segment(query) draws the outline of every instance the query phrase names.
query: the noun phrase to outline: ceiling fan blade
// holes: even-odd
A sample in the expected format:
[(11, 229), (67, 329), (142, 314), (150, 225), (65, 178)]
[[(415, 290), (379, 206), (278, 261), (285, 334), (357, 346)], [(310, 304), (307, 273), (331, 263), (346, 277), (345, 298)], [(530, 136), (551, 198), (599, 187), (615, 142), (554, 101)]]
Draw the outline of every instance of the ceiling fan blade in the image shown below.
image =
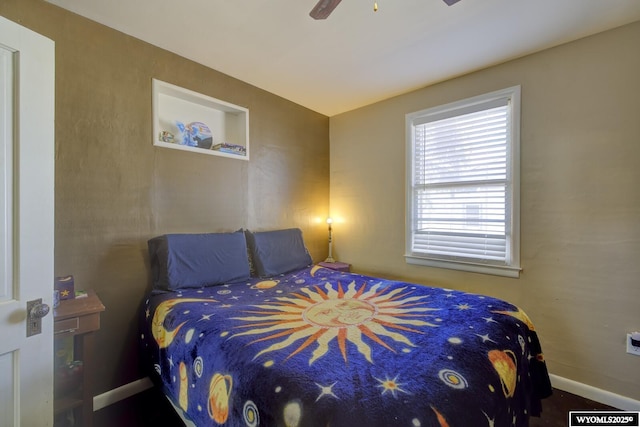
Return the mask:
[(461, 0), (442, 0), (449, 6), (451, 6)]
[(326, 19), (338, 5), (342, 0), (320, 0), (311, 11), (309, 14), (311, 17), (317, 20)]

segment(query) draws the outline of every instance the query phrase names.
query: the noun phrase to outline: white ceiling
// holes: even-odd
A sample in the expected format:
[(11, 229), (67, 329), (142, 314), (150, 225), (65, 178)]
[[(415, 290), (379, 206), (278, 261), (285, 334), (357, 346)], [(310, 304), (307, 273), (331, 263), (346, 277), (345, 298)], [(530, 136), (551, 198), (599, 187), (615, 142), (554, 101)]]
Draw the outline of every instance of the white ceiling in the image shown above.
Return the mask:
[(449, 8), (442, 0), (378, 0), (379, 11), (373, 12), (373, 0), (344, 0), (327, 20), (315, 21), (308, 14), (318, 0), (47, 0), (52, 3), (278, 95), (313, 110), (330, 116), (492, 65), (632, 22), (640, 20), (640, 0), (462, 0)]

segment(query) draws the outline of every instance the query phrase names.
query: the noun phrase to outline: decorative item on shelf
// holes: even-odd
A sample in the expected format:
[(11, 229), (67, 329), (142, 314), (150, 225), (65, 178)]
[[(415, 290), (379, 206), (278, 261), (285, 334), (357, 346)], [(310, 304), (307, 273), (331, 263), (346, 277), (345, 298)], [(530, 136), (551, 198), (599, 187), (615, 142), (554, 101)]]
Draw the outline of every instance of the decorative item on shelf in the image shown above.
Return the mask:
[(167, 131), (161, 131), (159, 137), (159, 141), (165, 142), (168, 143), (175, 143), (175, 137), (171, 132)]
[(213, 146), (212, 149), (218, 151), (238, 155), (246, 156), (246, 147), (239, 145), (227, 143), (221, 143)]
[(176, 125), (181, 134), (182, 138), (178, 142), (179, 144), (187, 146), (205, 149), (210, 149), (213, 142), (212, 132), (207, 125), (201, 122), (193, 122), (186, 125), (184, 123), (177, 121)]
[(59, 291), (59, 300), (66, 300), (75, 298), (74, 279), (72, 275), (66, 276), (60, 276), (55, 278), (54, 286), (54, 290)]
[(329, 217), (326, 221), (328, 225), (328, 239), (329, 249), (328, 256), (325, 260), (324, 262), (327, 263), (334, 263), (335, 261), (333, 257), (332, 256), (332, 224), (333, 220)]

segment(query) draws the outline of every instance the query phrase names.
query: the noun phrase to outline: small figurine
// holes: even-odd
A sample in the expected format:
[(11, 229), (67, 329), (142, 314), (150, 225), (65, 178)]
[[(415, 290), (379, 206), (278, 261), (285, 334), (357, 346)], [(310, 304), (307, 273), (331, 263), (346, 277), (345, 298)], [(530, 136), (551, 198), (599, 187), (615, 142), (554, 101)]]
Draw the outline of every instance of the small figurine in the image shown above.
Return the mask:
[(174, 136), (171, 132), (165, 131), (161, 131), (159, 136), (159, 140), (163, 142), (169, 143), (173, 143), (175, 142), (175, 138)]
[(186, 126), (181, 122), (177, 121), (176, 125), (182, 136), (178, 141), (179, 145), (193, 146), (197, 146), (197, 144), (192, 138), (191, 133), (191, 129)]
[(181, 134), (181, 139), (177, 140), (179, 144), (194, 147), (209, 149), (211, 148), (213, 139), (210, 129), (204, 123), (198, 122), (193, 122), (186, 125), (184, 123), (177, 121), (176, 123), (177, 127)]

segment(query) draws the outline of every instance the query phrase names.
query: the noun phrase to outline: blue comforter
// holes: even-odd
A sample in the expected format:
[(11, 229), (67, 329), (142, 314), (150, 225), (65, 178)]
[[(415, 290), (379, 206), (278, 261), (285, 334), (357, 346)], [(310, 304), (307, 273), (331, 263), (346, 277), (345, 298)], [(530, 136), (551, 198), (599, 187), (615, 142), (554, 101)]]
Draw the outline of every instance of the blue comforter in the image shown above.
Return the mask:
[(149, 360), (153, 378), (184, 418), (199, 426), (286, 426), (290, 427), (423, 426), (475, 427), (480, 426), (528, 426), (530, 415), (540, 414), (540, 399), (551, 393), (547, 371), (533, 323), (520, 308), (491, 297), (340, 272), (316, 266), (278, 277), (175, 292), (154, 292), (145, 303), (142, 343)]

